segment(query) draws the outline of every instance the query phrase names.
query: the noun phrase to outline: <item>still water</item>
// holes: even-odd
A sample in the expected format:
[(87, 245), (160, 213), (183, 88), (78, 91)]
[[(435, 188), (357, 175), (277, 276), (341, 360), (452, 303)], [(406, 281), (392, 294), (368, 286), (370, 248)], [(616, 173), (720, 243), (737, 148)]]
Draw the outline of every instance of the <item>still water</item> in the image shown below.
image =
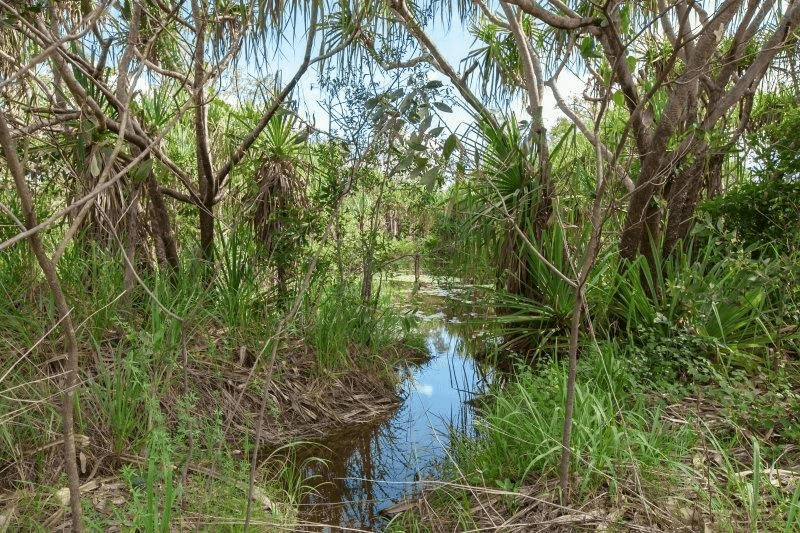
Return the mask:
[(350, 528), (371, 531), (380, 530), (386, 522), (380, 511), (419, 492), (425, 479), (439, 479), (442, 465), (448, 461), (449, 431), (472, 432), (472, 408), (469, 402), (475, 395), (484, 392), (488, 380), (478, 365), (464, 350), (465, 345), (455, 326), (437, 316), (436, 324), (430, 324), (426, 342), (430, 360), (420, 365), (410, 365), (402, 370), (405, 377), (402, 386), (402, 404), (391, 418), (371, 426), (353, 428), (347, 433), (333, 438), (324, 443), (328, 450), (319, 449), (318, 456), (326, 460), (326, 464), (311, 464), (306, 471), (310, 484), (318, 487), (316, 493), (309, 496), (301, 507), (301, 519), (310, 523), (331, 524), (327, 527), (307, 530), (341, 531)]

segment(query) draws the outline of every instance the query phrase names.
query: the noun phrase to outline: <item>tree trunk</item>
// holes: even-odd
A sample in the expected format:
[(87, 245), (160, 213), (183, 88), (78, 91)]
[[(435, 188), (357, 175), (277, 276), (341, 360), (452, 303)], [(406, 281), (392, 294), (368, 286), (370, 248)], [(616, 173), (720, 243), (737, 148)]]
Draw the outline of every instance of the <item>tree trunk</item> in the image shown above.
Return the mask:
[(420, 287), (420, 255), (418, 252), (414, 254), (414, 281), (413, 292), (415, 293), (419, 291)]
[(127, 210), (127, 218), (125, 240), (125, 253), (128, 259), (125, 263), (125, 267), (123, 281), (123, 285), (126, 291), (134, 287), (136, 282), (134, 270), (137, 264), (136, 257), (140, 239), (139, 230), (139, 194), (141, 189), (141, 185), (136, 185), (132, 192), (130, 201)]
[(363, 272), (362, 281), (361, 299), (364, 305), (370, 305), (372, 297), (373, 260), (371, 250), (363, 260), (362, 267)]
[(151, 215), (150, 219), (151, 223), (151, 228), (156, 246), (158, 260), (161, 266), (168, 266), (170, 270), (177, 273), (179, 266), (178, 254), (173, 232), (168, 211), (164, 202), (163, 197), (159, 189), (152, 171), (151, 171), (147, 179), (147, 184), (148, 194), (150, 201)]
[(193, 14), (196, 21), (196, 40), (194, 54), (194, 64), (195, 70), (193, 87), (194, 93), (195, 113), (194, 120), (196, 140), (196, 152), (200, 197), (202, 203), (199, 207), (199, 216), (201, 255), (209, 270), (213, 264), (214, 254), (214, 217), (213, 213), (214, 201), (217, 191), (208, 142), (207, 117), (207, 105), (204, 88), (206, 80), (204, 65), (205, 40), (207, 5), (205, 0), (202, 4), (202, 10), (197, 0), (193, 0), (192, 5)]

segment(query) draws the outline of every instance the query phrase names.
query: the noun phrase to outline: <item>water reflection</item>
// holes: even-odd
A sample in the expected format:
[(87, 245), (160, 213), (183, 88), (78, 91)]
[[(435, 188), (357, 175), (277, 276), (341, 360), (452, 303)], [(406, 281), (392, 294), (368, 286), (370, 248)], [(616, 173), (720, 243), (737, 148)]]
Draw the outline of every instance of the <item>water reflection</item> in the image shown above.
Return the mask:
[(316, 494), (310, 495), (301, 507), (301, 518), (310, 522), (340, 525), (319, 528), (315, 530), (333, 531), (355, 528), (373, 531), (381, 528), (384, 521), (379, 511), (420, 491), (425, 478), (438, 478), (441, 466), (447, 459), (450, 428), (464, 433), (472, 430), (472, 411), (469, 402), (475, 394), (482, 392), (488, 380), (477, 363), (463, 352), (464, 343), (453, 325), (444, 324), (433, 328), (428, 332), (427, 347), (431, 359), (424, 364), (405, 368), (402, 394), (404, 400), (394, 416), (380, 424), (355, 428), (324, 443), (329, 449), (317, 449), (312, 452), (327, 461), (327, 466), (316, 464), (306, 471), (311, 483), (319, 486)]

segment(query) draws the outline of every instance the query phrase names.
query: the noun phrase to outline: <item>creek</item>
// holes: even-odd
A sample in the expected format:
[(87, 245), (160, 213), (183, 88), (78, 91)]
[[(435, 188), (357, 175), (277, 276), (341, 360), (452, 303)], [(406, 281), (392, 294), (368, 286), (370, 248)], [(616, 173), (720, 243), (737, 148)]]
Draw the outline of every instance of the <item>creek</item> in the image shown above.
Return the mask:
[(399, 370), (403, 379), (400, 386), (401, 406), (388, 418), (369, 425), (351, 428), (344, 434), (327, 439), (313, 449), (314, 456), (324, 461), (309, 461), (304, 467), (308, 484), (317, 488), (301, 502), (300, 518), (307, 523), (331, 524), (318, 530), (335, 531), (351, 528), (370, 531), (381, 530), (387, 522), (381, 511), (397, 503), (411, 498), (422, 490), (426, 480), (440, 479), (443, 465), (447, 464), (451, 432), (471, 434), (473, 411), (470, 400), (486, 390), (492, 375), (467, 352), (465, 339), (469, 330), (462, 322), (463, 318), (476, 315), (469, 306), (469, 298), (475, 298), (476, 292), (463, 289), (442, 289), (434, 286), (421, 289), (410, 304), (419, 320), (419, 331), (425, 333), (428, 358), (420, 364), (408, 364)]

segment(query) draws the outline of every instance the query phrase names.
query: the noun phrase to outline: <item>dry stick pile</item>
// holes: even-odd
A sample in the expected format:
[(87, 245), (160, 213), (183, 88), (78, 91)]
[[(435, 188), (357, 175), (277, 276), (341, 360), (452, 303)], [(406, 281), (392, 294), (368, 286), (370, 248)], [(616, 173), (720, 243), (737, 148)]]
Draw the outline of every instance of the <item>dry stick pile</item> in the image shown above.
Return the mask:
[[(394, 411), (401, 404), (393, 386), (375, 373), (358, 370), (348, 370), (337, 376), (311, 377), (312, 364), (306, 358), (298, 365), (285, 364), (269, 385), (271, 405), (269, 412), (268, 429), (262, 437), (267, 445), (277, 446), (293, 439), (319, 438), (348, 427), (369, 423)], [(253, 421), (257, 415), (261, 399), (262, 386), (248, 387), (237, 409), (237, 400), (246, 382), (249, 370), (240, 366), (216, 367), (205, 361), (197, 361), (188, 369), (189, 379), (199, 396), (197, 408), (202, 412), (205, 406), (221, 409), (226, 416), (232, 414), (232, 426), (238, 433), (228, 438), (239, 438), (246, 434), (253, 436)]]

